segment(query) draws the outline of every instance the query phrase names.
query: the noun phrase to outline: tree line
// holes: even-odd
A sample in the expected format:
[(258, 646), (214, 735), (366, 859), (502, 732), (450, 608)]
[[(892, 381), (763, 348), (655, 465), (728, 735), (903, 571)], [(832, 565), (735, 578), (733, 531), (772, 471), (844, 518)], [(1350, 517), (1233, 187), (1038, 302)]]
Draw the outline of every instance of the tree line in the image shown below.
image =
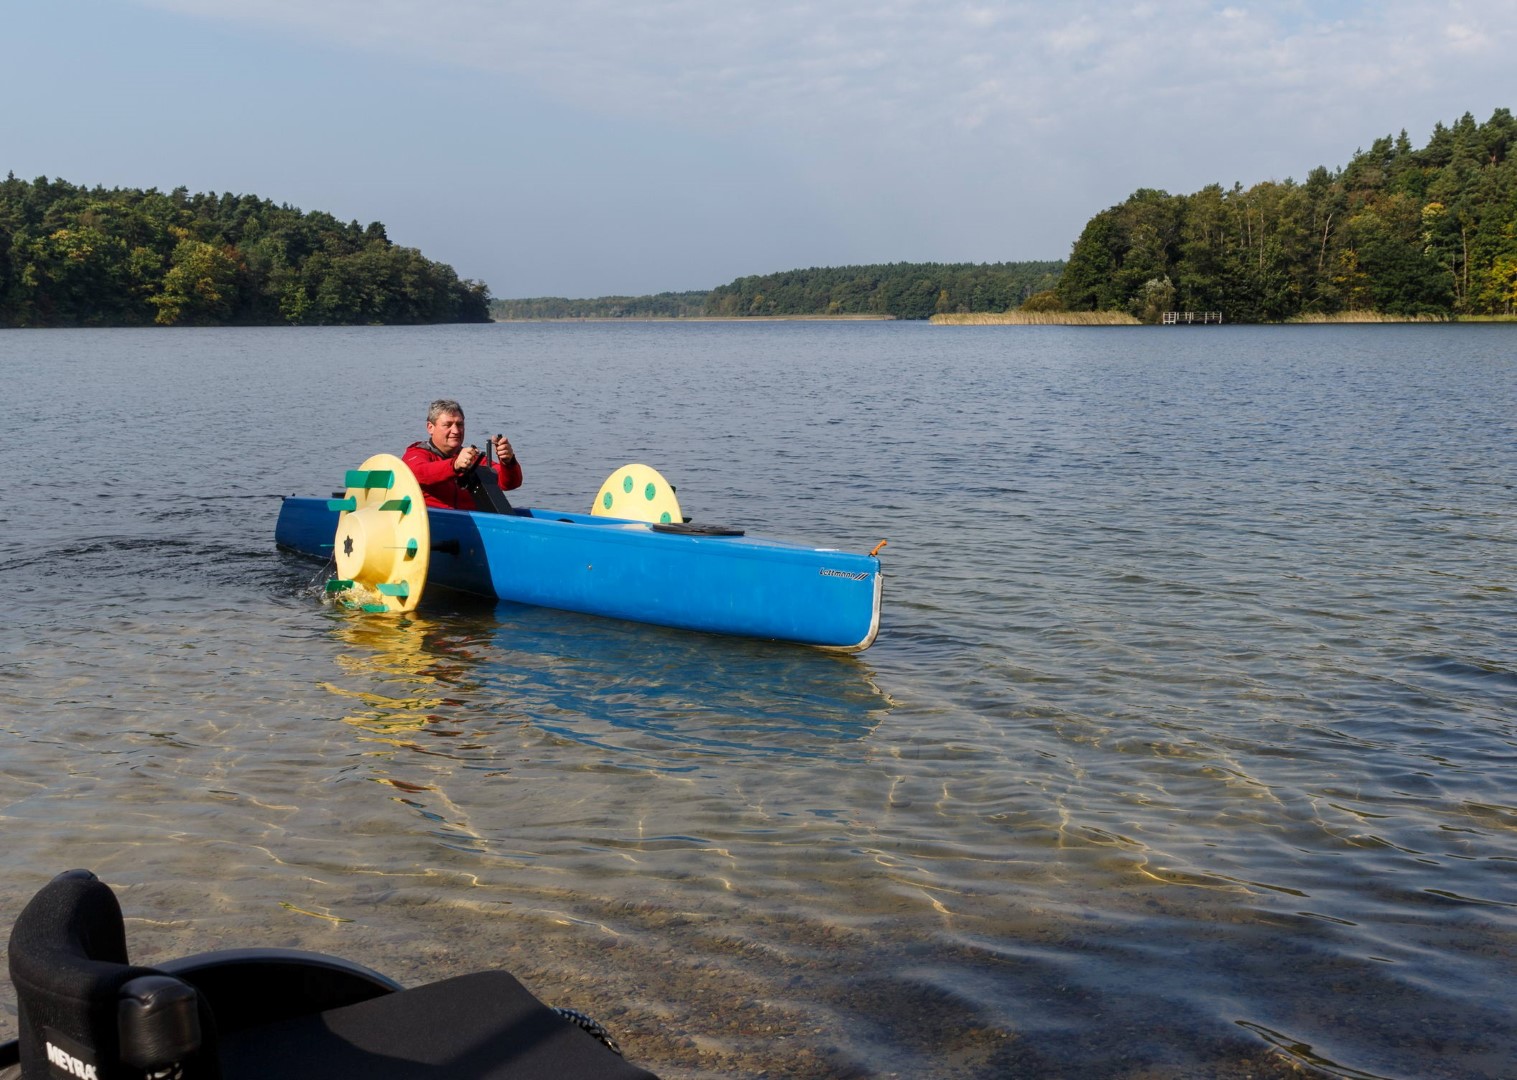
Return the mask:
[(1497, 109), (1488, 121), (1478, 124), (1468, 112), (1450, 127), (1439, 122), (1426, 145), (1416, 150), (1405, 133), (1379, 138), (1335, 172), (1319, 166), (1301, 183), (1268, 181), (1249, 187), (1212, 185), (1188, 196), (1143, 188), (1090, 220), (1075, 243), (1056, 291), (1033, 298), (1030, 307), (1060, 306), (1071, 311), (1124, 310), (1146, 321), (1157, 321), (1165, 310), (1220, 311), (1231, 322), (1266, 322), (1349, 311), (1373, 311), (1389, 315), (1450, 317), (1512, 314), (1517, 302), (1517, 122), (1508, 109)]
[(492, 312), (500, 319), (667, 317), (832, 316), (856, 315), (922, 320), (938, 313), (1002, 312), (1056, 283), (1064, 263), (1057, 261), (982, 264), (905, 263), (813, 268), (741, 277), (711, 290), (632, 297), (614, 296), (577, 300), (550, 298), (493, 301)]
[(705, 314), (707, 290), (670, 292), (640, 296), (607, 296), (584, 299), (545, 297), (518, 299), (496, 299), (491, 302), (491, 311), (495, 318), (503, 320), (618, 318), (668, 318), (697, 317)]
[(343, 223), (326, 212), (305, 212), (250, 195), (221, 194), (76, 186), (57, 179), (18, 180), (12, 172), (0, 185), (0, 327), (169, 325), (394, 324), (489, 321), (487, 286), (459, 278), (450, 266), (428, 260), (415, 249), (392, 244), (382, 224)]
[(982, 264), (902, 263), (803, 269), (774, 274), (742, 277), (712, 290), (706, 301), (706, 314), (715, 316), (796, 315), (871, 315), (923, 320), (939, 313), (1003, 312), (1056, 283), (1064, 264), (1057, 260)]
[(0, 181), (0, 326), (424, 323), (510, 319), (872, 315), (904, 319), (1022, 310), (1123, 311), (1152, 322), (1168, 310), (1221, 311), (1229, 322), (1266, 322), (1351, 311), (1438, 317), (1513, 315), (1517, 303), (1517, 122), (1506, 108), (1480, 124), (1468, 112), (1450, 127), (1438, 123), (1425, 147), (1415, 149), (1405, 133), (1379, 138), (1335, 172), (1318, 166), (1304, 180), (1208, 186), (1189, 196), (1144, 188), (1088, 221), (1065, 261), (886, 264), (812, 268), (741, 277), (711, 290), (573, 300), (557, 297), (491, 301), (485, 284), (458, 278), (452, 268), (390, 242), (381, 223), (362, 226), (247, 195), (82, 187), (46, 178)]

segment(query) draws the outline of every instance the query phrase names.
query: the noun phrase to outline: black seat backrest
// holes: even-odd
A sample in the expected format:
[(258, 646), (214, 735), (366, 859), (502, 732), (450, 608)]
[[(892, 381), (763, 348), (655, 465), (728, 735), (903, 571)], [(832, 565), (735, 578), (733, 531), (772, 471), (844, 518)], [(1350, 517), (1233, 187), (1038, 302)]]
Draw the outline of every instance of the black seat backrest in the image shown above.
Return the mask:
[(9, 972), (17, 997), (20, 1060), (23, 1080), (78, 1078), (82, 1080), (136, 1080), (166, 1045), (174, 1056), (193, 1051), (200, 1038), (194, 990), (149, 969), (129, 964), (121, 909), (110, 888), (85, 869), (61, 873), (31, 899), (14, 924), (9, 943)]
[[(356, 963), (290, 950), (226, 950), (168, 961), (158, 970), (129, 963), (121, 909), (110, 888), (86, 870), (61, 873), (36, 894), (15, 920), (10, 939), (10, 972), (17, 999), (21, 1080), (218, 1080), (225, 1075), (277, 1080), (293, 1068), (302, 1077), (388, 1076), (625, 1077), (652, 1080), (653, 1074), (627, 1063), (575, 1023), (550, 1009), (506, 972), (485, 972), (443, 980), (409, 991)], [(220, 1032), (211, 1011), (222, 1011), (227, 1022)], [(0, 1062), (10, 1061), (10, 1043), (0, 1046)]]

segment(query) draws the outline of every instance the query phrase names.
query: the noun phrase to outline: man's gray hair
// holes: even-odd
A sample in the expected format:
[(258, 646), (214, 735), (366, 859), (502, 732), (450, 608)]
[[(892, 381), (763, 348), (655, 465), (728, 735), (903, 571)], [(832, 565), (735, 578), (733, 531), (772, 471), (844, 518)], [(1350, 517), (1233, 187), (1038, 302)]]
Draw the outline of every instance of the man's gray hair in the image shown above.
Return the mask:
[(464, 412), (461, 406), (457, 401), (450, 399), (437, 399), (430, 403), (427, 415), (427, 423), (432, 424), (441, 416), (445, 414), (455, 414), (462, 418), (464, 417)]

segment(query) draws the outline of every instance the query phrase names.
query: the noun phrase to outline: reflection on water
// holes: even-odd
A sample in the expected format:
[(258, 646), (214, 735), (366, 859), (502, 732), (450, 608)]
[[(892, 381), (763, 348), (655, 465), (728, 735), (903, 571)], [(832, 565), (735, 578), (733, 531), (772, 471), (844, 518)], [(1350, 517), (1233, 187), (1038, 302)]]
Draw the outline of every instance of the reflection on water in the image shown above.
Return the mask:
[[(344, 613), (330, 622), (341, 677), (322, 684), (341, 701), (345, 722), (357, 728), (375, 779), (405, 792), (403, 802), (461, 829), (458, 807), (436, 808), (470, 770), (486, 775), (510, 773), (524, 739), (547, 737), (614, 755), (617, 766), (684, 774), (749, 758), (774, 763), (825, 756), (841, 764), (888, 712), (890, 703), (859, 658), (807, 649), (650, 628), (550, 610), (437, 599), (406, 618), (373, 618)], [(385, 765), (404, 753), (454, 762), (451, 774), (433, 761), (426, 784), (393, 776)]]

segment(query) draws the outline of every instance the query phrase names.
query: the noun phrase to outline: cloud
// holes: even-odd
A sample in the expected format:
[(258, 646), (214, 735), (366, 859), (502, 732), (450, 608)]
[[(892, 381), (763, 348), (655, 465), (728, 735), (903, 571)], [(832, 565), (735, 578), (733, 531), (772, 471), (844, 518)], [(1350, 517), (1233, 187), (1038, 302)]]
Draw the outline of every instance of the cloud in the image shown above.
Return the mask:
[(680, 123), (720, 129), (735, 122), (816, 132), (863, 124), (871, 132), (887, 124), (924, 131), (951, 124), (966, 100), (985, 108), (987, 82), (1001, 87), (995, 112), (1011, 121), (1025, 115), (1028, 96), (1052, 102), (1073, 119), (1096, 107), (1131, 106), (1149, 90), (1214, 85), (1222, 75), (1243, 75), (1251, 91), (1294, 93), (1307, 69), (1324, 99), (1340, 88), (1359, 89), (1370, 71), (1389, 89), (1406, 69), (1435, 69), (1475, 52), (1492, 57), (1517, 55), (1509, 3), (1430, 5), (1406, 2), (1361, 6), (1332, 3), (1220, 7), (1202, 0), (1142, 4), (942, 3), (919, 0), (783, 2), (760, 8), (684, 0), (559, 0), (553, 5), (456, 0), (149, 0), (154, 6), (207, 18), (244, 20), (338, 43), (508, 74), (581, 108), (641, 115), (658, 110)]
[(1215, 3), (1204, 0), (1069, 3), (915, 0), (779, 0), (762, 8), (695, 0), (555, 0), (555, 4), (466, 0), (141, 0), (143, 6), (400, 59), (405, 64), (467, 69), (600, 120), (736, 147), (767, 162), (793, 202), (854, 238), (848, 253), (904, 258), (1015, 258), (1062, 255), (1089, 215), (1142, 186), (1192, 191), (1208, 183), (1301, 177), (1314, 165), (1343, 165), (1355, 147), (1405, 126), (1419, 143), (1435, 122), (1511, 104), (1510, 56), (1517, 55), (1517, 23), (1506, 0), (1429, 5), (1418, 0)]
[[(568, 106), (720, 136), (741, 135), (810, 158), (876, 158), (879, 140), (943, 152), (966, 140), (990, 140), (1010, 152), (1048, 138), (1079, 141), (1083, 132), (1126, 130), (1128, 139), (1161, 138), (1164, 127), (1223, 127), (1276, 113), (1268, 138), (1303, 114), (1329, 114), (1356, 124), (1375, 98), (1404, 103), (1410, 91), (1448, 82), (1465, 64), (1464, 87), (1478, 98), (1482, 73), (1493, 78), (1517, 47), (1506, 4), (1438, 6), (1418, 3), (1220, 6), (1200, 0), (1159, 3), (941, 3), (924, 0), (837, 0), (740, 8), (695, 0), (559, 0), (553, 5), (475, 0), (149, 0), (159, 8), (220, 20), (240, 20), (349, 47), (502, 74)], [(1449, 109), (1455, 94), (1445, 93), (1436, 108)], [(1369, 133), (1351, 129), (1344, 137), (1357, 141)], [(1455, 108), (1482, 108), (1482, 99)]]

